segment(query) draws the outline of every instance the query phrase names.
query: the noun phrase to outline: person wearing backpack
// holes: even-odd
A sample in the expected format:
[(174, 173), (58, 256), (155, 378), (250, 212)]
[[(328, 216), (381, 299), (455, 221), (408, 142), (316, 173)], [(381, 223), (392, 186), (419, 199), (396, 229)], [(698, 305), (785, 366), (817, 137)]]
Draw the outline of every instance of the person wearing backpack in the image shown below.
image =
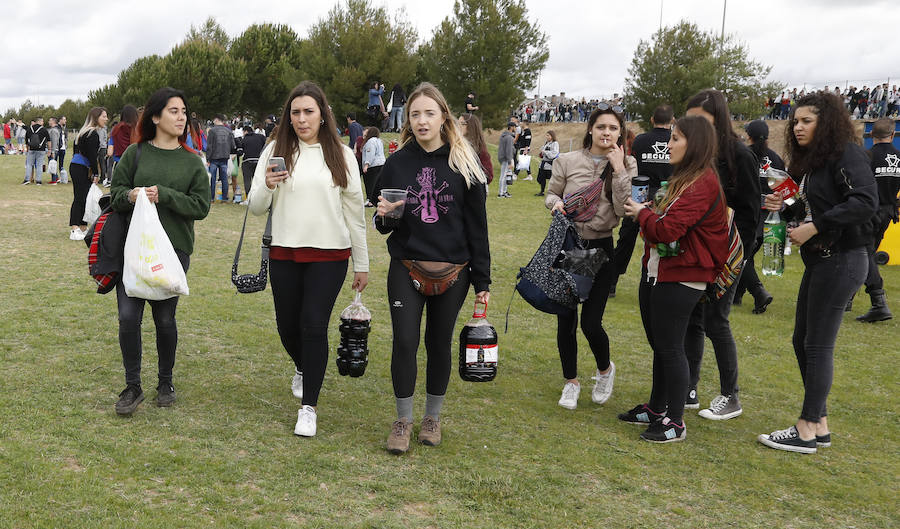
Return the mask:
[(52, 147), (49, 132), (43, 126), (44, 122), (43, 117), (37, 117), (34, 122), (25, 131), (25, 143), (27, 147), (25, 172), (25, 176), (22, 185), (27, 185), (31, 183), (32, 177), (34, 178), (36, 185), (42, 185), (41, 178), (43, 170), (43, 166), (47, 149)]
[(670, 162), (674, 167), (666, 194), (658, 204), (638, 203), (628, 197), (624, 211), (639, 224), (645, 243), (638, 297), (642, 321), (648, 341), (653, 351), (652, 384), (649, 400), (617, 416), (623, 422), (648, 426), (639, 437), (650, 442), (663, 443), (685, 440), (686, 430), (683, 415), (690, 373), (685, 348), (685, 336), (691, 315), (707, 288), (707, 284), (714, 281), (729, 254), (726, 198), (715, 171), (716, 131), (703, 117), (689, 116), (677, 119), (668, 144)]
[[(624, 214), (623, 204), (631, 191), (631, 178), (637, 174), (637, 165), (634, 158), (625, 154), (625, 119), (620, 107), (602, 104), (589, 116), (582, 149), (560, 155), (553, 163), (551, 179), (546, 191), (545, 206), (554, 214), (566, 214), (574, 217), (576, 229), (588, 248), (602, 249), (608, 259), (595, 274), (589, 295), (581, 310), (581, 328), (593, 353), (596, 365), (595, 384), (592, 391), (592, 401), (597, 404), (604, 404), (612, 395), (615, 367), (610, 358), (609, 337), (601, 324), (614, 275), (612, 232)], [(577, 377), (577, 310), (570, 313), (557, 315), (557, 344), (565, 383), (558, 404), (567, 409), (576, 409), (581, 386)], [(583, 194), (583, 202), (571, 201), (569, 196)], [(595, 189), (593, 195), (585, 191)]]
[[(159, 219), (186, 274), (195, 242), (194, 222), (205, 218), (209, 211), (209, 181), (206, 169), (200, 159), (186, 144), (188, 107), (183, 91), (165, 87), (153, 93), (145, 105), (136, 127), (137, 133), (136, 143), (126, 149), (114, 171), (110, 191), (110, 205), (115, 211), (130, 214), (142, 188), (151, 203), (155, 204)], [(176, 396), (173, 379), (178, 331), (175, 317), (179, 296), (155, 302), (129, 296), (121, 280), (116, 286), (119, 343), (122, 355), (126, 386), (115, 405), (116, 414), (130, 416), (144, 399), (141, 383), (142, 340), (141, 331), (145, 302), (149, 302), (155, 327), (158, 364), (157, 406), (168, 407), (175, 403)], [(140, 149), (140, 159), (136, 160)]]
[[(739, 140), (732, 127), (731, 114), (724, 93), (709, 88), (700, 92), (688, 101), (686, 115), (703, 117), (713, 125), (717, 136), (717, 157), (716, 168), (728, 207), (734, 211), (734, 219), (745, 253), (750, 254), (755, 244), (756, 232), (761, 209), (760, 200), (761, 195), (758, 160), (751, 150)], [(698, 412), (701, 417), (712, 420), (727, 420), (738, 416), (743, 412), (738, 396), (738, 364), (737, 347), (731, 330), (729, 318), (732, 302), (740, 279), (740, 275), (723, 296), (706, 303), (698, 303), (691, 318), (685, 340), (685, 348), (690, 367), (691, 383), (686, 398), (686, 407), (696, 409), (700, 407), (697, 394), (705, 337), (712, 342), (719, 372), (720, 392), (712, 400), (709, 407)], [(742, 273), (756, 275), (745, 268)]]

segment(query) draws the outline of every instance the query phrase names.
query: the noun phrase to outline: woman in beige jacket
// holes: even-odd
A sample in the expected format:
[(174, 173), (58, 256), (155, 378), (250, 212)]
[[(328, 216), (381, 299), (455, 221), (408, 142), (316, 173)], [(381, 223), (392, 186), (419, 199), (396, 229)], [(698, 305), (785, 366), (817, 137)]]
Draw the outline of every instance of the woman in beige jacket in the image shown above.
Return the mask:
[[(608, 337), (602, 325), (602, 319), (615, 272), (612, 262), (613, 250), (612, 232), (624, 214), (624, 202), (630, 195), (630, 181), (637, 173), (636, 160), (624, 152), (625, 128), (624, 117), (620, 108), (602, 105), (591, 114), (583, 141), (583, 149), (560, 155), (553, 163), (552, 174), (544, 204), (553, 213), (573, 213), (573, 203), (567, 209), (566, 197), (600, 179), (604, 181), (602, 192), (595, 202), (579, 209), (575, 215), (576, 229), (589, 247), (602, 249), (610, 259), (596, 274), (590, 293), (581, 310), (581, 327), (595, 357), (597, 370), (592, 395), (593, 403), (604, 404), (612, 394), (615, 367), (610, 358)], [(577, 311), (569, 315), (558, 315), (557, 341), (565, 382), (559, 405), (568, 409), (576, 409), (580, 386), (577, 376)]]

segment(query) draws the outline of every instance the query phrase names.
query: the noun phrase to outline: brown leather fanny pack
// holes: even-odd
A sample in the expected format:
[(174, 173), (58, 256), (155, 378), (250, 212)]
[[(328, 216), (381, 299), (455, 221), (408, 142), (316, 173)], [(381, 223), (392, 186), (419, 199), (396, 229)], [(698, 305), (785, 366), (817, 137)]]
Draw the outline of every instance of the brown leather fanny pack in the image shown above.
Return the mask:
[(460, 273), (469, 263), (458, 264), (443, 262), (411, 260), (401, 260), (407, 268), (414, 287), (421, 293), (427, 296), (441, 295), (457, 281)]

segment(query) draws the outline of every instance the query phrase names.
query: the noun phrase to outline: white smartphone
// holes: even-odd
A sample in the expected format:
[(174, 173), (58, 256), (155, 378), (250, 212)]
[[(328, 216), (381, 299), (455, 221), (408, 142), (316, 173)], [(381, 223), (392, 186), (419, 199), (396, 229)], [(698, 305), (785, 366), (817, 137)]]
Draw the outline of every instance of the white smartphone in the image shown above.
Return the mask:
[(278, 172), (279, 171), (286, 171), (286, 166), (285, 161), (283, 157), (270, 157), (269, 165), (275, 164), (274, 171)]

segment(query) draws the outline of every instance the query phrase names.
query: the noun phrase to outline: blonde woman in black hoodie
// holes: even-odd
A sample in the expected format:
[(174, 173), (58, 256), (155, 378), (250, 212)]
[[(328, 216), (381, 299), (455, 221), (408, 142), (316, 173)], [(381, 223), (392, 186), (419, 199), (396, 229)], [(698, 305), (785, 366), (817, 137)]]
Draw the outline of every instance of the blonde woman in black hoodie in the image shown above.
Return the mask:
[[(485, 204), (485, 175), (477, 155), (463, 135), (442, 94), (431, 83), (421, 83), (410, 96), (405, 107), (400, 149), (386, 160), (375, 195), (379, 197), (374, 224), (380, 233), (389, 234), (387, 245), (391, 258), (387, 282), (393, 332), (393, 346), (391, 370), (398, 419), (394, 421), (387, 442), (388, 452), (400, 454), (408, 450), (412, 424), (413, 395), (417, 376), (417, 353), (423, 309), (427, 309), (425, 332), (426, 368), (426, 395), (425, 412), (418, 438), (422, 444), (436, 446), (442, 441), (439, 415), (450, 377), (452, 336), (459, 311), (472, 284), (478, 302), (487, 303), (489, 299), (490, 261)], [(411, 262), (430, 262), (457, 268), (457, 274), (442, 293), (421, 292), (411, 278), (409, 266), (416, 266)], [(409, 194), (397, 226), (386, 226), (383, 220), (386, 213), (402, 205), (403, 201), (390, 203), (381, 196), (381, 189), (405, 189)]]

